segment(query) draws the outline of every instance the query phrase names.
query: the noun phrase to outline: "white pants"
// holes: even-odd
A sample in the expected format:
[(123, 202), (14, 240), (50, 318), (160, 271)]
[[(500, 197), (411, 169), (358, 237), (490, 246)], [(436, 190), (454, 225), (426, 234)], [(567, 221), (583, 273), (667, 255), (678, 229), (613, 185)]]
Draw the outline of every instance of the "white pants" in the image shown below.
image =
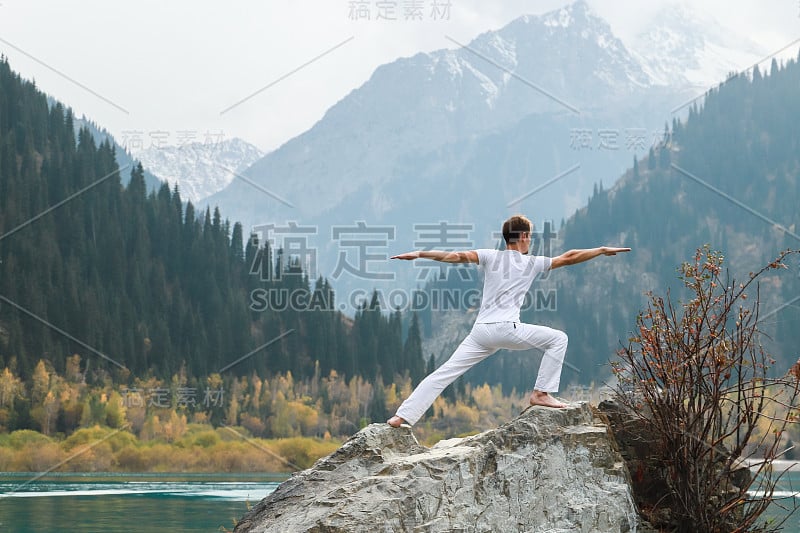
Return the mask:
[(397, 410), (397, 415), (411, 425), (415, 424), (445, 388), (472, 367), (500, 349), (515, 350), (523, 350), (537, 348), (544, 350), (534, 390), (546, 392), (554, 392), (558, 390), (562, 366), (566, 351), (568, 339), (564, 332), (544, 326), (507, 322), (485, 324), (477, 323), (448, 360), (423, 380)]

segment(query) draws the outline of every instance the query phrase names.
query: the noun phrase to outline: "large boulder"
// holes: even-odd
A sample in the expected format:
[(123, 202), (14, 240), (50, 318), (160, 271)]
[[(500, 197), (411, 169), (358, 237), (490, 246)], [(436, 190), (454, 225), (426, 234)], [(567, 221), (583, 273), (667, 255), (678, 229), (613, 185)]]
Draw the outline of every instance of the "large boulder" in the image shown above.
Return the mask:
[(587, 403), (578, 403), (565, 409), (531, 408), (507, 424), (471, 437), (443, 441), (430, 448), (419, 445), (410, 427), (395, 429), (385, 424), (373, 424), (361, 430), (330, 456), (320, 459), (309, 469), (296, 474), (254, 507), (238, 523), (234, 532), (313, 532), (317, 533), (372, 532), (617, 532), (636, 531), (638, 519), (631, 492), (628, 471), (607, 426)]

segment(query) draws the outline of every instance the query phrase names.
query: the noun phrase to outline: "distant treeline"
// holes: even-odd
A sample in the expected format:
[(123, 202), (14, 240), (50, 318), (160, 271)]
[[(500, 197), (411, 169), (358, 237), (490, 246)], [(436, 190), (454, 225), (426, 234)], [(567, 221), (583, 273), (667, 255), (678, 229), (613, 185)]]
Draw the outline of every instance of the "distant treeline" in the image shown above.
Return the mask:
[[(296, 380), (291, 373), (278, 373), (267, 378), (213, 374), (200, 380), (180, 372), (167, 380), (137, 378), (129, 385), (108, 383), (91, 385), (85, 382), (80, 355), (68, 357), (65, 373), (59, 374), (42, 359), (37, 363), (27, 384), (8, 368), (0, 369), (0, 471), (42, 471), (59, 464), (60, 471), (275, 471), (308, 467), (314, 460), (336, 449), (342, 440), (368, 424), (385, 421), (412, 389), (411, 379), (407, 376), (385, 385), (379, 376), (373, 384), (358, 376), (348, 379), (334, 370), (323, 376), (317, 364), (314, 376)], [(527, 404), (527, 394), (504, 393), (501, 387), (463, 385), (457, 400), (452, 392), (438, 398), (425, 417), (415, 428), (416, 437), (430, 444), (443, 438), (476, 432), (509, 421)]]

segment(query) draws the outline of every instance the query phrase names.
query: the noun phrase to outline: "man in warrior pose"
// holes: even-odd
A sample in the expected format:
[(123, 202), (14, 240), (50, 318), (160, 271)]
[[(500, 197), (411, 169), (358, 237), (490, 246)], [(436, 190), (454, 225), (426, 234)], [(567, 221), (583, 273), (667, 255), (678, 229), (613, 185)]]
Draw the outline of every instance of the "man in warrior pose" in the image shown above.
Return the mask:
[(519, 350), (538, 348), (544, 351), (534, 389), (530, 397), (530, 404), (554, 408), (567, 407), (549, 394), (558, 390), (562, 366), (567, 346), (567, 336), (564, 332), (544, 326), (520, 323), (520, 309), (526, 294), (534, 279), (541, 272), (590, 260), (601, 255), (614, 255), (620, 252), (629, 252), (630, 248), (603, 247), (571, 250), (553, 258), (527, 255), (530, 249), (532, 224), (526, 217), (517, 214), (504, 222), (502, 230), (507, 250), (482, 249), (456, 252), (435, 251), (416, 251), (393, 256), (392, 259), (412, 260), (420, 258), (452, 263), (477, 263), (484, 273), (484, 284), (480, 310), (471, 331), (447, 361), (424, 379), (398, 409), (396, 415), (388, 420), (389, 426), (398, 427), (404, 423), (412, 425), (416, 423), (439, 395), (443, 389), (473, 366), (500, 349)]

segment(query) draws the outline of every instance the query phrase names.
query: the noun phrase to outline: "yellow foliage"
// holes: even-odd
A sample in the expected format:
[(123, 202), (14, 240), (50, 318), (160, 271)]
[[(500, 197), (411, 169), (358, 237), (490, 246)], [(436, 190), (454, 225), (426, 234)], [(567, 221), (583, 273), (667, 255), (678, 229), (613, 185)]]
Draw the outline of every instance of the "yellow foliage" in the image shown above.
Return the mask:
[(50, 388), (50, 375), (43, 360), (40, 359), (35, 368), (32, 377), (31, 399), (33, 404), (39, 403), (43, 400)]
[(80, 362), (81, 358), (79, 354), (74, 354), (66, 359), (65, 378), (70, 382), (74, 383), (78, 383), (82, 381), (83, 377), (80, 371)]
[(221, 442), (221, 438), (214, 430), (210, 430), (201, 433), (194, 436), (193, 440), (193, 444), (204, 448), (208, 448), (216, 445)]
[(187, 428), (187, 419), (185, 414), (179, 414), (174, 411), (171, 411), (169, 421), (162, 425), (162, 434), (164, 439), (168, 442), (174, 442), (183, 436)]
[(65, 455), (57, 443), (53, 442), (52, 442), (18, 450), (14, 455), (11, 465), (10, 471), (23, 471), (40, 472), (48, 470), (52, 468), (62, 461)]
[(114, 457), (111, 445), (106, 440), (102, 442), (82, 445), (75, 447), (67, 457), (59, 469), (63, 471), (80, 472), (105, 472), (110, 471), (114, 461)]
[(472, 390), (472, 397), (478, 409), (483, 410), (488, 410), (492, 408), (494, 404), (492, 390), (488, 384), (484, 383), (483, 385)]
[(454, 410), (448, 410), (448, 416), (454, 419), (455, 423), (461, 426), (466, 426), (470, 429), (476, 427), (480, 414), (478, 410), (458, 402)]
[(209, 417), (207, 413), (202, 411), (199, 411), (192, 414), (192, 422), (199, 424), (208, 424), (209, 420)]
[(18, 378), (6, 367), (0, 374), (0, 407), (10, 407), (15, 399), (21, 396), (24, 391), (24, 387), (20, 379)]
[[(80, 430), (60, 443), (33, 431), (15, 432), (0, 441), (0, 468), (4, 471), (46, 471), (61, 463), (58, 471), (85, 472), (110, 471), (135, 472), (284, 472), (294, 469), (285, 461), (307, 468), (320, 457), (330, 454), (340, 446), (340, 442), (332, 439), (325, 440), (300, 437), (290, 439), (268, 440), (250, 438), (242, 428), (231, 430), (214, 430), (208, 426), (192, 425), (191, 435), (177, 443), (170, 444), (156, 441), (144, 442), (127, 432), (97, 426)], [(219, 431), (223, 431), (231, 440), (222, 440)]]
[(385, 388), (385, 404), (388, 411), (394, 412), (399, 406), (401, 402), (398, 397), (397, 391), (397, 387), (396, 383), (393, 383)]
[(291, 463), (301, 468), (308, 468), (319, 458), (334, 452), (341, 444), (336, 441), (330, 441), (301, 437), (282, 439), (275, 441), (267, 441), (276, 448), (277, 453)]
[(112, 428), (122, 428), (126, 423), (126, 408), (120, 394), (116, 391), (112, 391), (105, 406), (105, 420), (107, 425)]
[(317, 411), (312, 407), (305, 404), (299, 401), (285, 401), (273, 404), (274, 415), (270, 417), (270, 425), (272, 430), (272, 434), (278, 437), (291, 437), (312, 434), (315, 430), (319, 420)]
[(223, 382), (221, 377), (219, 373), (214, 373), (209, 375), (207, 379), (207, 385), (210, 390), (218, 390), (222, 388)]
[(126, 447), (134, 445), (137, 441), (136, 437), (128, 431), (124, 431), (114, 430), (98, 426), (80, 429), (72, 434), (61, 443), (62, 449), (69, 453), (73, 453), (74, 449), (80, 446), (91, 445), (102, 442), (107, 442), (113, 451), (116, 452)]
[(15, 454), (12, 449), (0, 447), (0, 471), (7, 472), (13, 470), (12, 465), (14, 461)]
[(55, 441), (52, 439), (38, 432), (31, 430), (18, 430), (11, 433), (8, 438), (7, 441), (11, 448), (15, 449), (30, 448), (38, 447)]
[[(387, 411), (393, 412), (412, 391), (412, 381), (406, 372), (387, 385), (373, 383), (359, 376), (345, 376), (332, 370), (323, 378), (317, 372), (312, 378), (296, 379), (291, 373), (279, 374), (263, 379), (255, 374), (238, 378), (213, 374), (198, 383), (197, 391), (202, 397), (203, 389), (224, 392), (211, 406), (203, 400), (189, 406), (166, 406), (149, 401), (151, 391), (174, 388), (189, 383), (182, 372), (167, 382), (151, 376), (120, 384), (86, 385), (80, 370), (80, 356), (68, 357), (64, 377), (59, 376), (45, 361), (39, 361), (28, 385), (38, 400), (30, 403), (30, 414), (44, 433), (54, 433), (57, 419), (70, 437), (59, 443), (37, 432), (2, 434), (3, 426), (14, 423), (15, 403), (26, 387), (8, 368), (0, 370), (0, 468), (29, 469), (53, 459), (79, 452), (80, 456), (61, 469), (76, 469), (81, 465), (88, 470), (113, 469), (124, 471), (188, 471), (287, 470), (286, 465), (252, 444), (263, 441), (251, 437), (267, 436), (290, 439), (281, 445), (297, 464), (305, 465), (337, 447), (337, 437), (351, 435), (366, 423), (376, 396), (375, 387), (381, 386)], [(467, 403), (448, 403), (443, 397), (434, 401), (433, 416), (428, 416), (414, 428), (420, 441), (474, 432), (507, 421), (524, 401), (515, 395), (503, 396), (500, 387), (465, 385)], [(331, 448), (319, 447), (314, 439), (301, 439), (322, 436)], [(107, 439), (114, 428), (128, 428)], [(214, 429), (210, 422), (217, 424), (223, 421), (226, 427)], [(37, 455), (30, 450), (35, 447), (45, 450)]]
[(262, 436), (266, 428), (265, 423), (258, 417), (243, 413), (240, 417), (241, 425), (248, 429), (251, 434), (257, 436)]

